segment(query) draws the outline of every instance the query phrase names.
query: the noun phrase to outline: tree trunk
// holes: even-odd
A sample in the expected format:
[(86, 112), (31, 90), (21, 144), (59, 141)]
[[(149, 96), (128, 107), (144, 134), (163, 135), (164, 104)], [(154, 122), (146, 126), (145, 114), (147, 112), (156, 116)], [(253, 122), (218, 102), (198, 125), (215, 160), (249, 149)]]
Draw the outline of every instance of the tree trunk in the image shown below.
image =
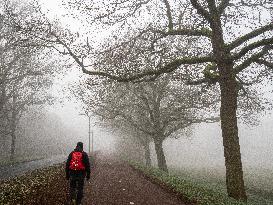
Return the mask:
[(15, 129), (11, 131), (11, 150), (10, 157), (10, 161), (13, 162), (15, 158), (15, 152), (16, 144), (16, 140)]
[(213, 51), (217, 66), (219, 70), (220, 76), (219, 82), (221, 91), (221, 111), (220, 109), (221, 124), (224, 152), (226, 171), (226, 183), (228, 195), (231, 197), (241, 201), (247, 201), (243, 177), (243, 172), (241, 158), (239, 139), (238, 132), (236, 110), (237, 112), (237, 88), (236, 75), (233, 71), (234, 62), (231, 56), (230, 50), (226, 49), (221, 22), (221, 15), (217, 12), (216, 3), (210, 2), (209, 7), (211, 15), (210, 24), (212, 31), (212, 41)]
[(154, 141), (155, 143), (155, 149), (157, 157), (158, 165), (159, 169), (164, 170), (162, 171), (168, 172), (168, 170), (165, 157), (163, 148), (162, 144), (163, 146), (163, 140), (156, 140)]
[(228, 195), (233, 198), (243, 201), (247, 201), (247, 198), (244, 184), (240, 148), (238, 132), (236, 112), (237, 108), (237, 89), (235, 77), (231, 76), (232, 77), (224, 78), (220, 84), (221, 92), (221, 109), (220, 113), (221, 119), (221, 125), (223, 141), (225, 161), (226, 171), (226, 183)]
[(10, 157), (10, 161), (14, 161), (15, 157), (16, 141), (16, 118), (17, 114), (16, 109), (16, 98), (17, 97), (13, 96), (13, 106), (12, 110), (11, 123), (10, 127), (11, 131), (11, 148)]
[(1, 113), (3, 109), (5, 104), (6, 98), (6, 82), (5, 84), (6, 79), (6, 75), (3, 75), (3, 76), (0, 83), (1, 85), (1, 91), (0, 106), (0, 111)]
[(146, 166), (150, 167), (151, 165), (151, 156), (149, 143), (145, 143), (144, 147), (145, 153), (145, 158)]

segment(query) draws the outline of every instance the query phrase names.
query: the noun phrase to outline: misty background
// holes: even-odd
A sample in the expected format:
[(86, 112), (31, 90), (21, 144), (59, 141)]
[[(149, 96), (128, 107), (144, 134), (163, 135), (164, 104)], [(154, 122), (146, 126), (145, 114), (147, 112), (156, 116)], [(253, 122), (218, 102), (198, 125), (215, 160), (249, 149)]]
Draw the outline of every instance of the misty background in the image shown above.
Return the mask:
[[(164, 143), (164, 148), (166, 152), (167, 163), (172, 166), (186, 166), (200, 168), (218, 168), (224, 171), (224, 162), (220, 123), (209, 124), (203, 123), (198, 125), (193, 125), (193, 134), (189, 137), (185, 136), (178, 139), (167, 139)], [(273, 116), (272, 111), (268, 110), (260, 114), (258, 125), (252, 126), (246, 125), (242, 122), (239, 123), (239, 131), (241, 148), (243, 164), (245, 168), (254, 168), (264, 170), (269, 170), (273, 175)], [(82, 105), (74, 101), (74, 103), (70, 102), (65, 102), (59, 105), (51, 106), (49, 110), (59, 116), (62, 122), (71, 129), (76, 132), (81, 140), (87, 143), (88, 133), (88, 118), (79, 115)], [(96, 121), (92, 122), (95, 140), (95, 149), (109, 150), (111, 151), (120, 149), (115, 146), (115, 136), (109, 132), (104, 132), (105, 128), (100, 128), (94, 125)], [(46, 1), (40, 0), (45, 10), (48, 10), (49, 17), (54, 18), (59, 18), (66, 13), (62, 8), (60, 0), (56, 1)], [(73, 30), (83, 32), (83, 25), (72, 18), (65, 16), (65, 18), (61, 18), (63, 24), (67, 25)], [(81, 71), (74, 71), (66, 75), (67, 82), (66, 86), (77, 82), (81, 76)], [(273, 101), (272, 86), (272, 82), (269, 82), (270, 86), (264, 86), (261, 88), (269, 101)], [(57, 90), (66, 85), (55, 85)], [(108, 34), (100, 33), (99, 38)], [(76, 142), (77, 137), (72, 139)]]

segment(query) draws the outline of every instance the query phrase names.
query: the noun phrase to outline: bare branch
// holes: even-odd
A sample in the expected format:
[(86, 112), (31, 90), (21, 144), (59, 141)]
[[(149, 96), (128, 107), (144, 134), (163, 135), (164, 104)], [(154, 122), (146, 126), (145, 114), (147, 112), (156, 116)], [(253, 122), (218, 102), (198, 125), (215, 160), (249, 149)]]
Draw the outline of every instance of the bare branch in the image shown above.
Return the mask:
[(210, 22), (211, 21), (211, 17), (208, 11), (203, 8), (198, 2), (197, 0), (190, 0), (190, 1), (192, 5), (202, 17), (203, 17), (208, 21)]
[(208, 29), (198, 29), (200, 30), (194, 29), (188, 29), (184, 28), (182, 29), (170, 30), (166, 32), (165, 32), (161, 30), (154, 30), (153, 32), (162, 34), (164, 36), (175, 35), (192, 36), (204, 36), (210, 38), (211, 38), (211, 34), (212, 35), (210, 30)]
[(207, 0), (208, 6), (211, 16), (219, 13), (218, 12), (218, 11), (216, 7), (216, 3), (215, 0)]
[(179, 130), (181, 130), (193, 124), (192, 123), (189, 119), (187, 122), (184, 122), (184, 121), (180, 123), (179, 123), (171, 129), (170, 129), (163, 135), (167, 138), (168, 137), (175, 132)]
[(186, 84), (189, 85), (198, 85), (206, 83), (210, 83), (211, 81), (210, 80), (206, 78), (203, 78), (198, 80), (192, 81), (187, 81)]
[(219, 6), (218, 7), (219, 14), (222, 14), (229, 4), (230, 2), (230, 0), (222, 0)]
[(273, 69), (273, 62), (270, 62), (266, 60), (262, 59), (258, 59), (256, 60), (255, 61), (255, 62), (266, 66), (267, 67), (271, 69)]
[(118, 81), (123, 82), (127, 82), (137, 80), (143, 78), (147, 76), (151, 76), (156, 75), (158, 76), (165, 73), (171, 73), (182, 65), (188, 65), (204, 63), (209, 62), (213, 62), (214, 60), (215, 59), (211, 56), (206, 56), (202, 57), (186, 57), (177, 59), (163, 66), (156, 70), (152, 70), (140, 73), (140, 74), (133, 75), (129, 77), (119, 77)]
[(266, 38), (255, 42), (248, 45), (241, 49), (242, 50), (238, 53), (235, 53), (232, 58), (235, 60), (237, 60), (244, 56), (244, 55), (248, 53), (248, 52), (263, 46), (267, 46), (273, 44), (273, 37), (271, 38)]
[(249, 40), (262, 34), (268, 31), (273, 30), (273, 23), (267, 25), (252, 31), (249, 33), (241, 37), (240, 37), (234, 41), (229, 44), (228, 47), (229, 50), (232, 50), (237, 47)]
[(128, 82), (142, 79), (146, 77), (147, 76), (155, 76), (157, 77), (162, 74), (167, 73), (173, 72), (176, 69), (182, 65), (191, 64), (196, 64), (209, 62), (213, 62), (214, 60), (212, 56), (211, 55), (207, 56), (199, 57), (189, 57), (179, 58), (163, 66), (156, 70), (153, 70), (145, 71), (141, 73), (129, 76), (125, 74), (123, 75), (116, 75), (110, 74), (106, 72), (100, 71), (88, 70), (82, 61), (74, 53), (67, 44), (60, 39), (59, 40), (58, 36), (54, 35), (56, 37), (56, 41), (60, 44), (64, 46), (67, 50), (69, 54), (81, 68), (83, 72), (84, 73), (90, 75), (95, 75), (109, 78), (115, 80), (119, 82)]
[(168, 1), (169, 0), (163, 0), (164, 3), (166, 8), (166, 12), (168, 19), (168, 25), (169, 31), (172, 31), (173, 29), (173, 23), (171, 11), (170, 5)]
[(138, 123), (134, 121), (131, 117), (119, 112), (119, 115), (125, 119), (127, 121), (134, 127), (140, 131), (141, 131), (147, 134), (152, 136), (154, 134), (153, 132), (149, 132), (148, 130), (141, 127)]
[(271, 49), (273, 49), (273, 47), (272, 46), (268, 46), (266, 47), (265, 47), (262, 51), (252, 55), (252, 56), (247, 59), (242, 63), (234, 68), (234, 72), (237, 74), (239, 73), (252, 64), (253, 63), (258, 61), (256, 60), (258, 60), (262, 57)]
[(167, 137), (171, 135), (173, 133), (177, 131), (185, 128), (193, 124), (205, 122), (206, 123), (213, 123), (218, 122), (220, 121), (220, 117), (207, 117), (209, 118), (199, 119), (188, 119), (180, 123), (179, 123), (171, 129), (169, 130), (168, 131), (165, 135)]

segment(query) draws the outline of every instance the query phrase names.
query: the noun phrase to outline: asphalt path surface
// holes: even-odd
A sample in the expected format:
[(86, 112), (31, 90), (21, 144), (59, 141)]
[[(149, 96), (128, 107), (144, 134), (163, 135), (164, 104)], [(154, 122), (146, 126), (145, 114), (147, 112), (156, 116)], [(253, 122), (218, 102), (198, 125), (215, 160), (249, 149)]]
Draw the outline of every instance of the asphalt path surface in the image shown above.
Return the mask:
[(183, 202), (181, 198), (174, 193), (169, 191), (155, 183), (154, 183), (125, 163), (112, 159), (100, 157), (100, 158), (96, 160), (96, 164), (94, 169), (91, 173), (91, 177), (89, 181), (86, 181), (85, 188), (85, 194), (83, 204), (86, 205), (186, 205), (187, 203)]

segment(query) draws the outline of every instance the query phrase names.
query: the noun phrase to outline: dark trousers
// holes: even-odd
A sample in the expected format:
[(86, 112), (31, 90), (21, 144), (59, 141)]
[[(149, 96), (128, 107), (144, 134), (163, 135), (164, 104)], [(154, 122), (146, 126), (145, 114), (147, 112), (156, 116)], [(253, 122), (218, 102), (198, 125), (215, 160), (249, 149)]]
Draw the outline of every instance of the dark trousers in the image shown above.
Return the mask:
[(70, 194), (71, 200), (74, 199), (76, 199), (77, 204), (80, 204), (83, 197), (84, 178), (84, 175), (80, 175), (82, 174), (78, 175), (70, 175)]

